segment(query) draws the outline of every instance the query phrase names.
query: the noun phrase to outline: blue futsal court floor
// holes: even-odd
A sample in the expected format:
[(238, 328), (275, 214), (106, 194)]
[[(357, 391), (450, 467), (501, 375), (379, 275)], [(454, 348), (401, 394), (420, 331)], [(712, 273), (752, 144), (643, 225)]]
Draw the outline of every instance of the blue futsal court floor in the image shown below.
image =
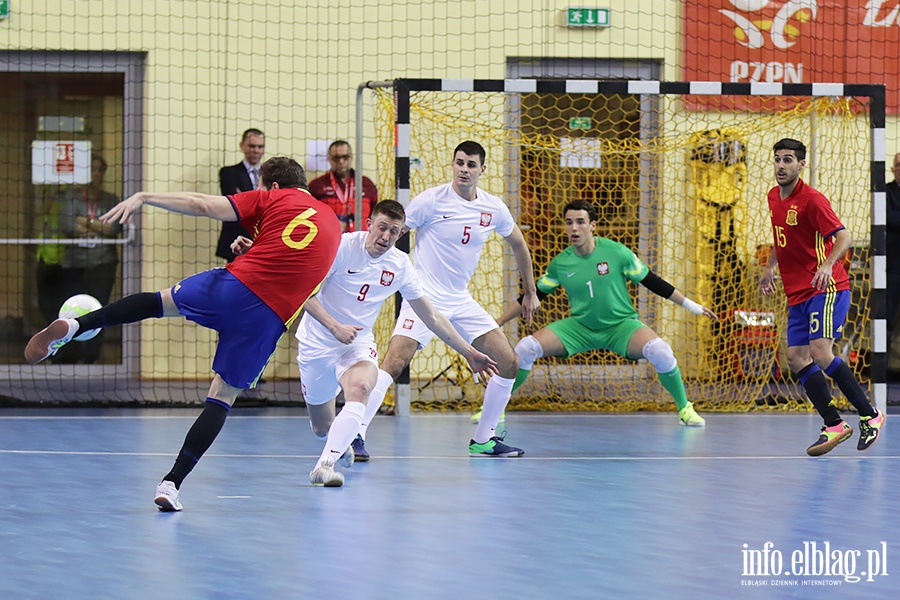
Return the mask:
[(805, 448), (818, 434), (819, 418), (811, 414), (706, 414), (706, 429), (681, 428), (674, 414), (508, 414), (508, 442), (527, 450), (522, 459), (469, 459), (466, 445), (475, 428), (464, 414), (433, 414), (378, 418), (368, 433), (372, 461), (345, 471), (347, 482), (342, 489), (311, 488), (307, 478), (322, 445), (311, 433), (304, 409), (235, 409), (214, 445), (182, 487), (183, 513), (158, 513), (153, 502), (155, 486), (170, 466), (198, 409), (0, 409), (0, 598), (5, 599), (451, 599), (543, 599), (900, 598), (900, 443), (892, 428), (900, 428), (900, 416), (891, 415), (882, 439), (866, 453), (856, 452), (856, 435), (824, 458), (807, 458)]

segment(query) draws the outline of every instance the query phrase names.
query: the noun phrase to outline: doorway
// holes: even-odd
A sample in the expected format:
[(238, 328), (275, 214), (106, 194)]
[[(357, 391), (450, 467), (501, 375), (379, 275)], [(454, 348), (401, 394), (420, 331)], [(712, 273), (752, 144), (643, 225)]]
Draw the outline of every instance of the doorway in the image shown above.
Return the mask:
[(46, 382), (70, 378), (129, 377), (139, 372), (138, 328), (112, 327), (90, 342), (72, 343), (57, 355), (35, 366), (25, 364), (23, 350), (30, 336), (54, 318), (64, 300), (75, 293), (88, 293), (107, 303), (139, 289), (139, 227), (103, 230), (94, 219), (112, 204), (138, 190), (141, 179), (141, 116), (144, 56), (140, 53), (0, 51), (0, 100), (5, 108), (0, 119), (0, 255), (2, 290), (0, 294), (0, 370), (11, 387), (25, 386), (19, 390), (0, 391), (7, 395), (37, 399), (42, 393), (28, 393), (29, 381), (36, 388), (46, 388)]

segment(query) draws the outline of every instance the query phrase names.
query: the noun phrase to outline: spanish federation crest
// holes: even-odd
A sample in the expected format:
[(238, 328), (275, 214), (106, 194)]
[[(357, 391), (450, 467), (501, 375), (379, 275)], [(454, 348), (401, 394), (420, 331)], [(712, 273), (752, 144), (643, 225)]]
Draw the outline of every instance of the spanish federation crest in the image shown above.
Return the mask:
[(786, 218), (786, 224), (790, 226), (795, 226), (799, 223), (797, 219), (798, 215), (796, 208), (792, 208), (787, 211)]
[(609, 273), (609, 269), (608, 262), (602, 262), (597, 264), (597, 271), (599, 275), (606, 275)]
[(381, 276), (380, 282), (382, 286), (390, 286), (394, 280), (395, 274), (389, 271), (383, 270)]
[(482, 227), (486, 227), (490, 225), (492, 220), (492, 213), (482, 212), (480, 220), (480, 224)]

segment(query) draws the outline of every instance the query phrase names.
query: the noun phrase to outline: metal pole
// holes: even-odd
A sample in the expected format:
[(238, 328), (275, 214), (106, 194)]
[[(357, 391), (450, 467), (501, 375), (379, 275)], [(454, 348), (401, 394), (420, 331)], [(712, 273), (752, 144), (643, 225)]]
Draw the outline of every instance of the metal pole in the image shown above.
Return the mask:
[(361, 231), (363, 226), (362, 220), (363, 176), (363, 137), (364, 117), (363, 90), (385, 87), (393, 87), (394, 83), (392, 79), (385, 81), (370, 81), (359, 84), (356, 96), (356, 126), (355, 149), (355, 171), (357, 180), (359, 184), (355, 186), (355, 206), (354, 210), (355, 220), (355, 231)]

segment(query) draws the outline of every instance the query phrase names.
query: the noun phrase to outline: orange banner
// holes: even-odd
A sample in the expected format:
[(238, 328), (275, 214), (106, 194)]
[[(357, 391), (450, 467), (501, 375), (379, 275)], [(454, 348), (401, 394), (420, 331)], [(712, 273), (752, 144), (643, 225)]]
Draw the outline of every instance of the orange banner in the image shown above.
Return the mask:
[(784, 83), (887, 83), (887, 113), (900, 115), (900, 92), (896, 83), (900, 62), (900, 0), (686, 0), (684, 16), (685, 81), (767, 82)]

